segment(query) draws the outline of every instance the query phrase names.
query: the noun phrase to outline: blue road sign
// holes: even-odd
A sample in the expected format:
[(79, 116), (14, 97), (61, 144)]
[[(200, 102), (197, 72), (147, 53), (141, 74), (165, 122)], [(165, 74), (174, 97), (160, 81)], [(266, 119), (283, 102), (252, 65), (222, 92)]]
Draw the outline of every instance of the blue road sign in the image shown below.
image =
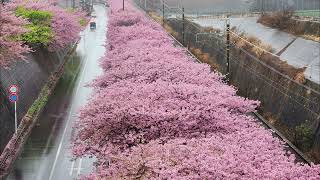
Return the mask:
[(14, 102), (13, 103), (18, 101), (18, 95), (16, 94), (10, 94), (9, 97), (10, 102)]

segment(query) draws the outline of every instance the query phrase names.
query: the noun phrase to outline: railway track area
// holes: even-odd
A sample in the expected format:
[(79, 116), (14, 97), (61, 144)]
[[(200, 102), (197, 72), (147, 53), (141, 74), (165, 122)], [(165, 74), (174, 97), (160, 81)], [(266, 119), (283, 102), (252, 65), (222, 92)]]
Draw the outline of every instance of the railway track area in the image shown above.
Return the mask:
[[(264, 128), (269, 129), (272, 131), (274, 137), (276, 137), (285, 142), (286, 146), (286, 150), (292, 153), (293, 154), (295, 154), (297, 162), (305, 163), (309, 165), (313, 164), (312, 163), (312, 161), (302, 152), (291, 142), (279, 131), (269, 122), (264, 118), (257, 112), (253, 112), (252, 115), (253, 116), (254, 116), (257, 121), (257, 123), (260, 123)], [(194, 58), (196, 62), (201, 63), (203, 63), (201, 61), (180, 42), (174, 37), (164, 29), (165, 32), (175, 41), (175, 45), (180, 47), (185, 48), (185, 50), (188, 54), (189, 55)], [(157, 22), (138, 5), (137, 4), (137, 8), (138, 8), (143, 12), (144, 12), (147, 17), (153, 21)]]

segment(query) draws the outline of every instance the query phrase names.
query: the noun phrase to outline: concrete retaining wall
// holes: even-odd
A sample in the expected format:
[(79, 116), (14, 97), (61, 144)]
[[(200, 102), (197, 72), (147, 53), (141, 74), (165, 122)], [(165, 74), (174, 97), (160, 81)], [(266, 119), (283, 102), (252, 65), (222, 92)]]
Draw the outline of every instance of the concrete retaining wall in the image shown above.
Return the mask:
[(0, 152), (1, 152), (12, 136), (14, 132), (14, 108), (13, 103), (10, 103), (8, 99), (8, 93), (7, 88), (12, 84), (18, 85), (20, 89), (18, 105), (17, 104), (18, 120), (19, 120), (25, 115), (29, 108), (38, 96), (43, 86), (47, 81), (52, 72), (56, 71), (62, 64), (65, 56), (70, 48), (66, 48), (60, 51), (54, 52), (49, 52), (43, 49), (39, 49), (34, 52), (27, 55), (27, 61), (21, 61), (14, 64), (8, 69), (0, 68), (0, 137)]

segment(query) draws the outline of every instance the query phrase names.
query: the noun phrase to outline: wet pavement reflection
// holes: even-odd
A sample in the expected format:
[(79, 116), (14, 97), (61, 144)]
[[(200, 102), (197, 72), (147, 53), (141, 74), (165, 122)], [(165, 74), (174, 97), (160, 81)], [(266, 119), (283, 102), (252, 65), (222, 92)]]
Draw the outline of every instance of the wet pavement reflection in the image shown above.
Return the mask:
[(85, 104), (90, 96), (92, 89), (84, 86), (100, 74), (102, 70), (100, 69), (98, 59), (104, 55), (105, 49), (104, 45), (106, 38), (107, 12), (106, 8), (102, 5), (93, 5), (97, 16), (96, 20), (97, 28), (95, 31), (91, 31), (88, 26), (81, 34), (81, 39), (75, 54), (71, 57), (66, 67), (65, 72), (43, 112), (36, 126), (33, 130), (27, 142), (21, 155), (16, 162), (14, 168), (8, 178), (10, 180), (62, 180), (73, 179), (83, 174), (87, 174), (91, 172), (94, 159), (85, 158), (83, 159), (72, 160), (70, 149), (70, 140), (74, 132), (72, 128), (77, 118), (78, 109)]

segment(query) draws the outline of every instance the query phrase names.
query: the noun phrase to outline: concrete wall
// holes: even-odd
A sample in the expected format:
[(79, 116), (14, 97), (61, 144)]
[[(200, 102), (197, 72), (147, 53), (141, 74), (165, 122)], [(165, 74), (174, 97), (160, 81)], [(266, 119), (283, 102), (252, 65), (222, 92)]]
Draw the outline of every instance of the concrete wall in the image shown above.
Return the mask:
[(14, 129), (14, 108), (13, 103), (10, 103), (8, 99), (8, 92), (7, 90), (10, 84), (14, 84), (18, 85), (20, 89), (18, 105), (17, 104), (18, 120), (19, 120), (25, 115), (29, 108), (37, 97), (40, 91), (50, 75), (54, 71), (58, 69), (63, 62), (64, 58), (68, 51), (68, 48), (57, 52), (48, 52), (47, 50), (39, 49), (34, 52), (27, 55), (27, 61), (20, 61), (14, 64), (8, 69), (0, 68), (0, 153), (4, 147), (12, 136)]

